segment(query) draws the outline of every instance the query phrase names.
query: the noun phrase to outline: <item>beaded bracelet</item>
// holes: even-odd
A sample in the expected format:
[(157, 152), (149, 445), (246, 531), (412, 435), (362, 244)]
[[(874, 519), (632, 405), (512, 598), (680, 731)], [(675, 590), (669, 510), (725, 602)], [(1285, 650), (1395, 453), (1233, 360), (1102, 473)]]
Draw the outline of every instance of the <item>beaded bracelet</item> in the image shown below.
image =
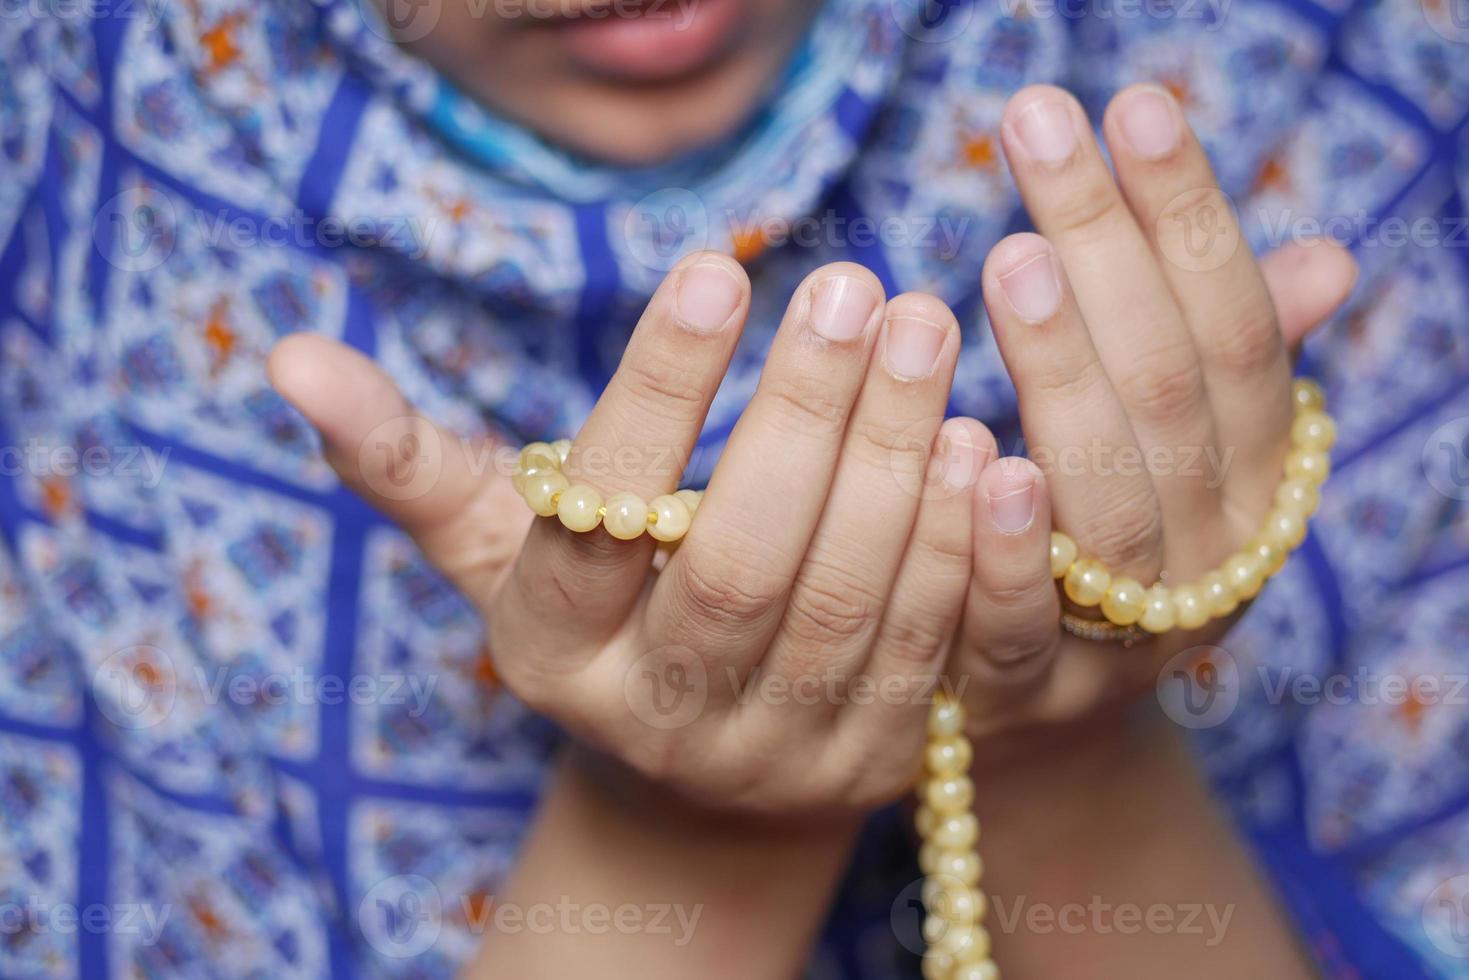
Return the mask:
[(616, 493), (604, 500), (594, 488), (583, 484), (572, 485), (561, 470), (571, 449), (571, 440), (562, 439), (553, 443), (535, 442), (524, 447), (512, 483), (534, 512), (542, 517), (557, 516), (564, 526), (575, 532), (590, 532), (600, 524), (614, 537), (623, 540), (632, 540), (646, 533), (661, 542), (677, 542), (686, 534), (702, 499), (702, 491), (687, 489), (656, 497), (647, 502), (631, 492)]
[[(1307, 523), (1319, 504), (1319, 488), (1331, 470), (1328, 453), (1337, 434), (1333, 420), (1324, 410), (1324, 394), (1315, 382), (1299, 378), (1293, 385), (1294, 418), (1291, 430), (1292, 447), (1285, 460), (1285, 478), (1276, 490), (1275, 503), (1259, 532), (1238, 552), (1196, 582), (1172, 587), (1156, 584), (1147, 589), (1134, 578), (1114, 577), (1102, 563), (1080, 555), (1075, 541), (1063, 532), (1053, 532), (1050, 548), (1051, 571), (1070, 600), (1081, 607), (1099, 607), (1107, 622), (1117, 627), (1139, 627), (1148, 633), (1161, 634), (1176, 628), (1194, 631), (1214, 618), (1231, 615), (1242, 602), (1254, 597), (1305, 538)], [(1097, 637), (1088, 636), (1078, 626), (1079, 617), (1071, 617), (1068, 631), (1089, 638), (1109, 638), (1105, 623), (1098, 623)]]
[(939, 691), (930, 710), (924, 772), (915, 788), (919, 802), (914, 823), (922, 842), (918, 865), (925, 876), (921, 896), (926, 910), (922, 932), (927, 948), (921, 964), (924, 980), (998, 980), (999, 971), (991, 956), (991, 938), (983, 923), (989, 902), (979, 885), (984, 868), (976, 847), (979, 835), (978, 818), (970, 811), (975, 789), (968, 772), (974, 753), (965, 732), (965, 713), (961, 704)]

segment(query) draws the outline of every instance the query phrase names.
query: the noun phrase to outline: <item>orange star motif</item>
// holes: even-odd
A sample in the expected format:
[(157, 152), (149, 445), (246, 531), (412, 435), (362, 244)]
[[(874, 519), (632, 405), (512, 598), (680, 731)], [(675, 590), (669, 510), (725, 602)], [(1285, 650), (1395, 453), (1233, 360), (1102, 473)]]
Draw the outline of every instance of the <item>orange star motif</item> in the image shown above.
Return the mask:
[(994, 139), (989, 133), (980, 133), (969, 136), (961, 142), (961, 153), (964, 165), (973, 169), (994, 171), (998, 160)]

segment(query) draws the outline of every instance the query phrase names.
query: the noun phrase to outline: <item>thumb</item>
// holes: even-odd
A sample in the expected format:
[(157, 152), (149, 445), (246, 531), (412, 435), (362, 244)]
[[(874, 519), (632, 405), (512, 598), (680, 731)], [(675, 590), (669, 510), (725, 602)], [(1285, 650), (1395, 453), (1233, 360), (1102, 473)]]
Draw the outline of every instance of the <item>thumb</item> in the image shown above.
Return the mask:
[(1357, 282), (1358, 268), (1356, 261), (1346, 248), (1324, 240), (1308, 242), (1292, 242), (1266, 255), (1260, 262), (1260, 268), (1276, 310), (1281, 332), (1291, 352), (1298, 350), (1306, 335), (1332, 315), (1347, 299)]
[(517, 497), (507, 476), (516, 459), (512, 450), (489, 442), (469, 443), (418, 413), (404, 398), (390, 377), (372, 360), (344, 344), (313, 334), (296, 334), (279, 342), (268, 357), (267, 373), (272, 386), (314, 426), (322, 438), (324, 456), (343, 483), (411, 535), (427, 557), (472, 599), (487, 602), (524, 538), (533, 516)]

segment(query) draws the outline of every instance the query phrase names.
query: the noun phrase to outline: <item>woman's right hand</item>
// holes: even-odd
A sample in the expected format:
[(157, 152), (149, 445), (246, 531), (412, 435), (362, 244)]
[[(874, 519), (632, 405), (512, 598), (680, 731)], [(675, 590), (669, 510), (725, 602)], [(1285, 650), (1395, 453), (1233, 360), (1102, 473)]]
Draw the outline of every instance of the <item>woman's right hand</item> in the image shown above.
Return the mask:
[[(753, 397), (728, 441), (691, 530), (659, 574), (652, 575), (654, 540), (617, 541), (601, 528), (579, 535), (552, 519), (535, 520), (510, 486), (507, 466), (485, 475), (471, 465), (485, 456), (412, 411), (377, 365), (341, 344), (310, 335), (285, 339), (271, 355), (272, 382), (322, 433), (327, 457), (341, 478), (403, 527), (484, 616), (496, 670), (517, 696), (588, 744), (702, 807), (767, 814), (866, 809), (898, 796), (914, 778), (933, 694), (971, 577), (971, 487), (996, 450), (989, 431), (971, 419), (942, 422), (959, 346), (958, 324), (940, 300), (914, 293), (886, 300), (877, 278), (858, 265), (834, 264), (816, 271), (795, 291)], [(675, 490), (745, 322), (751, 289), (741, 266), (723, 255), (702, 252), (682, 260), (652, 298), (617, 372), (574, 443), (565, 470), (604, 495), (629, 490), (646, 500)]]

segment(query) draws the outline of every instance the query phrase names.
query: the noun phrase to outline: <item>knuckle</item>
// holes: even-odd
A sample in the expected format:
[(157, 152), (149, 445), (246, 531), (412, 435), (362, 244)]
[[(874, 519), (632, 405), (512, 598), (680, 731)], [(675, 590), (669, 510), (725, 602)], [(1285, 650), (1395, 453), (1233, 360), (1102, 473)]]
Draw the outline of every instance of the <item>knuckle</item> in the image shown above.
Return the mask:
[(870, 468), (890, 470), (896, 477), (921, 478), (925, 473), (933, 440), (930, 432), (917, 432), (912, 425), (903, 425), (899, 419), (888, 417), (872, 417), (858, 414), (848, 427), (848, 440), (843, 452)]
[(1062, 235), (1074, 244), (1082, 245), (1113, 240), (1120, 222), (1132, 220), (1121, 198), (1114, 187), (1094, 180), (1079, 181), (1072, 193), (1053, 202), (1051, 220)]
[(698, 417), (709, 394), (701, 378), (686, 369), (671, 364), (639, 358), (626, 362), (620, 366), (615, 376), (618, 389), (640, 414), (664, 416), (672, 411), (679, 417)]
[(1079, 538), (1086, 552), (1109, 566), (1115, 572), (1155, 572), (1163, 553), (1163, 524), (1160, 508), (1150, 484), (1100, 498), (1080, 530)]
[(1204, 403), (1205, 391), (1202, 371), (1191, 350), (1185, 351), (1175, 347), (1139, 357), (1129, 369), (1128, 375), (1119, 384), (1120, 392), (1130, 412), (1147, 420), (1169, 422), (1190, 417)]
[(1043, 369), (1036, 371), (1031, 381), (1037, 394), (1042, 395), (1049, 404), (1099, 405), (1103, 399), (1108, 379), (1099, 361), (1093, 355), (1075, 360), (1049, 362)]
[(931, 664), (948, 643), (950, 638), (949, 624), (946, 619), (937, 615), (915, 615), (911, 616), (891, 617), (884, 621), (878, 642), (879, 648), (896, 663)]
[(687, 623), (700, 623), (724, 629), (742, 629), (766, 616), (783, 598), (785, 586), (779, 577), (764, 568), (761, 562), (737, 549), (724, 548), (716, 564), (696, 553), (686, 555), (687, 560), (671, 563), (668, 570), (677, 576), (672, 594), (677, 607), (677, 619)]
[(835, 390), (829, 385), (813, 379), (806, 378), (801, 380), (784, 380), (771, 386), (767, 393), (773, 405), (773, 413), (781, 430), (791, 435), (808, 435), (829, 436), (840, 433), (845, 427), (851, 408), (850, 398)]
[(841, 644), (863, 636), (875, 620), (882, 603), (865, 585), (858, 583), (854, 576), (836, 571), (833, 566), (826, 566), (802, 578), (792, 591), (787, 607), (784, 627), (795, 639), (814, 644)]
[(1234, 213), (1224, 192), (1209, 183), (1180, 192), (1165, 205), (1160, 215), (1160, 223), (1166, 222), (1169, 227), (1188, 227), (1196, 225), (1201, 219), (1216, 223), (1221, 221), (1230, 224), (1235, 222)]
[(1230, 319), (1223, 329), (1212, 332), (1209, 356), (1211, 362), (1230, 377), (1251, 378), (1273, 366), (1281, 357), (1283, 345), (1274, 311), (1266, 304), (1252, 302)]

